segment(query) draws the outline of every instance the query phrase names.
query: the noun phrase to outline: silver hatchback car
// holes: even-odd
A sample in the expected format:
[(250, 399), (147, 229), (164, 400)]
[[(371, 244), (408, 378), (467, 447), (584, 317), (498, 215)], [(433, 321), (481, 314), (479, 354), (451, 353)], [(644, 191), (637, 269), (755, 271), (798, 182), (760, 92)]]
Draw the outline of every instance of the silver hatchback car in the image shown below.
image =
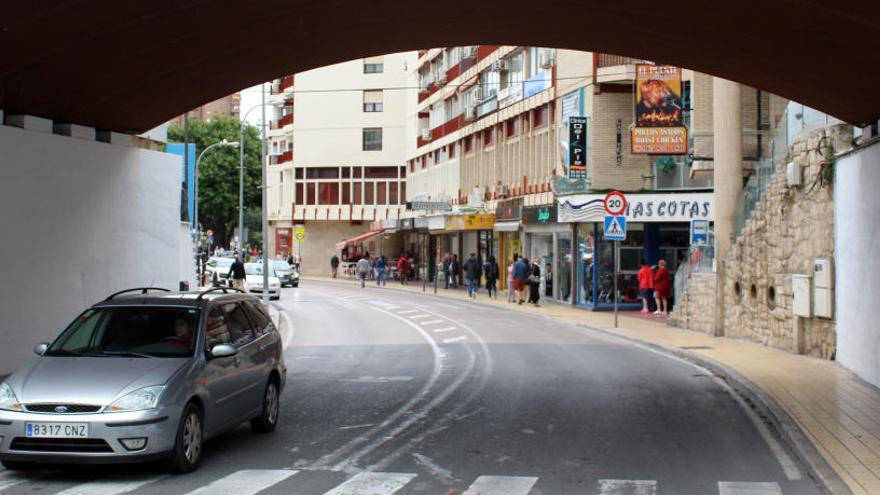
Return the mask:
[(261, 300), (229, 288), (217, 288), (199, 293), (174, 293), (164, 289), (142, 288), (117, 293), (86, 310), (69, 325), (52, 344), (38, 344), (34, 350), (40, 356), (0, 383), (0, 460), (6, 469), (27, 469), (42, 463), (74, 463), (135, 462), (163, 458), (174, 472), (190, 472), (200, 465), (205, 441), (248, 420), (256, 432), (273, 432), (279, 417), (279, 396), (285, 384), (286, 369), (281, 338)]

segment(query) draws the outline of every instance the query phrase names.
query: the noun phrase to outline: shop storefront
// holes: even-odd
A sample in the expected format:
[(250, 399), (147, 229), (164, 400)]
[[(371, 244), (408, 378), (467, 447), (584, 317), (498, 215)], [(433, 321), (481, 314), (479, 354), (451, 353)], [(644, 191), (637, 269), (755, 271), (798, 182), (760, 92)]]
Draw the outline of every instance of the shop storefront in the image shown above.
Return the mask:
[(541, 297), (554, 299), (564, 302), (569, 302), (571, 295), (571, 273), (566, 267), (566, 262), (571, 256), (571, 225), (557, 223), (557, 209), (555, 205), (523, 208), (522, 221), (523, 252), (531, 261), (540, 260), (541, 276), (540, 285)]
[[(559, 271), (567, 269), (575, 271), (573, 303), (595, 309), (611, 308), (616, 297), (621, 308), (641, 308), (636, 275), (643, 259), (652, 267), (664, 258), (670, 274), (674, 274), (680, 261), (686, 256), (690, 240), (690, 221), (695, 220), (713, 220), (713, 195), (709, 193), (684, 193), (680, 194), (627, 194), (629, 205), (627, 211), (627, 239), (621, 242), (616, 257), (613, 243), (603, 240), (604, 194), (590, 194), (559, 197), (559, 222), (573, 224), (571, 244), (574, 248), (573, 259), (560, 264)], [(618, 293), (613, 290), (615, 273), (617, 274)]]
[(499, 266), (500, 274), (498, 285), (499, 289), (503, 290), (507, 289), (507, 266), (513, 261), (513, 254), (522, 254), (522, 245), (521, 241), (522, 198), (500, 203), (496, 208), (496, 219), (493, 229), (493, 234), (495, 238), (493, 253)]

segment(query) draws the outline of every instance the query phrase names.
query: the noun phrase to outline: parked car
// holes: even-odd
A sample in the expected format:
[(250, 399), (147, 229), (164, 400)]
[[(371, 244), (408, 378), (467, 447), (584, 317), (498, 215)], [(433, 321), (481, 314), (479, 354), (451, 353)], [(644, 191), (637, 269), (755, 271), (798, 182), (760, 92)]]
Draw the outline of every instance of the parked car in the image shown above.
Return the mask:
[[(263, 294), (263, 269), (261, 264), (257, 263), (245, 263), (246, 281), (246, 286), (249, 292)], [(268, 292), (272, 300), (279, 300), (281, 296), (281, 284), (279, 279), (270, 273), (268, 280)]]
[(270, 263), (274, 271), (274, 275), (279, 279), (282, 287), (298, 287), (299, 283), (299, 271), (284, 260), (271, 260)]
[(230, 285), (228, 282), (228, 274), (231, 266), (234, 261), (234, 258), (219, 257), (213, 257), (206, 262), (205, 267), (206, 273), (210, 279), (213, 287), (224, 286)]
[(265, 306), (254, 296), (224, 288), (214, 288), (206, 291), (175, 293), (165, 289), (143, 288), (119, 292), (85, 310), (51, 343), (38, 344), (34, 349), (38, 356), (0, 383), (0, 463), (9, 470), (28, 469), (43, 463), (107, 463), (141, 461), (164, 458), (173, 472), (188, 472), (196, 469), (202, 461), (205, 441), (248, 421), (255, 432), (273, 432), (279, 419), (279, 396), (285, 385), (286, 370), (280, 336)]

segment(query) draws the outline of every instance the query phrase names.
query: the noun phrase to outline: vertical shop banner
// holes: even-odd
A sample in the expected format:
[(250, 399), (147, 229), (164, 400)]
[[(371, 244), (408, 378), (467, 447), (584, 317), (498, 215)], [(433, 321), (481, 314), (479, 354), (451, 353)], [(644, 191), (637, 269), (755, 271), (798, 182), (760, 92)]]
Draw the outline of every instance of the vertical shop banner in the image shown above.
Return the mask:
[(584, 117), (569, 117), (569, 158), (568, 177), (571, 179), (582, 179), (586, 178), (587, 155), (587, 119)]
[(632, 130), (632, 154), (662, 154), (671, 155), (687, 153), (687, 130), (683, 123), (681, 68), (665, 65), (636, 64), (636, 123)]

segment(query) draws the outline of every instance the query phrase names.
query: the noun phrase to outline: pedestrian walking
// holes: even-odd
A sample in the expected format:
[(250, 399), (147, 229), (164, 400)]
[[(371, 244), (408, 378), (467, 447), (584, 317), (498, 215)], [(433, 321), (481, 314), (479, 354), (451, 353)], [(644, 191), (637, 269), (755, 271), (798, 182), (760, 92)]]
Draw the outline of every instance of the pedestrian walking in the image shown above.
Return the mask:
[(529, 276), (530, 272), (530, 268), (528, 263), (524, 257), (514, 255), (518, 258), (514, 264), (513, 275), (513, 286), (518, 305), (524, 304), (524, 292), (526, 285), (526, 280)]
[(659, 267), (657, 271), (654, 275), (654, 294), (657, 307), (656, 311), (653, 313), (656, 315), (664, 315), (668, 314), (668, 309), (667, 305), (670, 289), (670, 276), (666, 266), (666, 261), (662, 258), (659, 262)]
[(452, 258), (450, 264), (450, 284), (451, 288), (456, 289), (458, 286), (458, 277), (460, 269), (460, 264), (457, 255), (453, 253)]
[(338, 269), (340, 262), (339, 258), (334, 254), (331, 258), (330, 262), (331, 270), (331, 277), (333, 278), (337, 278), (338, 274)]
[(540, 279), (541, 275), (540, 260), (536, 258), (532, 262), (528, 278), (529, 290), (529, 302), (535, 306), (539, 306), (540, 294)]
[(491, 299), (494, 295), (497, 300), (497, 283), (499, 276), (499, 267), (493, 255), (489, 255), (485, 264), (484, 265), (484, 272), (486, 280), (486, 286), (489, 298)]
[(376, 262), (377, 280), (377, 286), (386, 286), (387, 261), (384, 255), (381, 255)]
[(515, 254), (512, 262), (508, 264), (507, 269), (507, 287), (508, 293), (507, 302), (511, 303), (515, 302), (515, 293), (513, 285), (513, 273), (516, 260)]
[(397, 265), (398, 275), (401, 285), (407, 285), (407, 281), (410, 267), (410, 263), (405, 254), (402, 254), (398, 260)]
[(446, 253), (443, 259), (442, 266), (442, 272), (444, 280), (444, 289), (448, 289), (450, 281), (450, 273), (451, 257), (449, 253)]
[(475, 253), (470, 253), (469, 259), (465, 262), (464, 271), (468, 284), (468, 300), (474, 300), (479, 287), (480, 279), (482, 275), (482, 267)]
[(239, 256), (236, 256), (234, 261), (231, 265), (227, 277), (232, 280), (232, 287), (246, 292), (247, 290), (245, 286), (246, 278), (246, 274), (244, 264)]
[(643, 307), (640, 313), (648, 313), (650, 310), (650, 301), (653, 297), (654, 287), (654, 274), (646, 260), (642, 259), (641, 263), (641, 267), (638, 273), (637, 277), (639, 285), (640, 295), (643, 302)]
[(357, 262), (356, 267), (357, 272), (361, 282), (361, 287), (365, 288), (366, 279), (371, 269), (370, 261), (368, 257), (364, 256)]

